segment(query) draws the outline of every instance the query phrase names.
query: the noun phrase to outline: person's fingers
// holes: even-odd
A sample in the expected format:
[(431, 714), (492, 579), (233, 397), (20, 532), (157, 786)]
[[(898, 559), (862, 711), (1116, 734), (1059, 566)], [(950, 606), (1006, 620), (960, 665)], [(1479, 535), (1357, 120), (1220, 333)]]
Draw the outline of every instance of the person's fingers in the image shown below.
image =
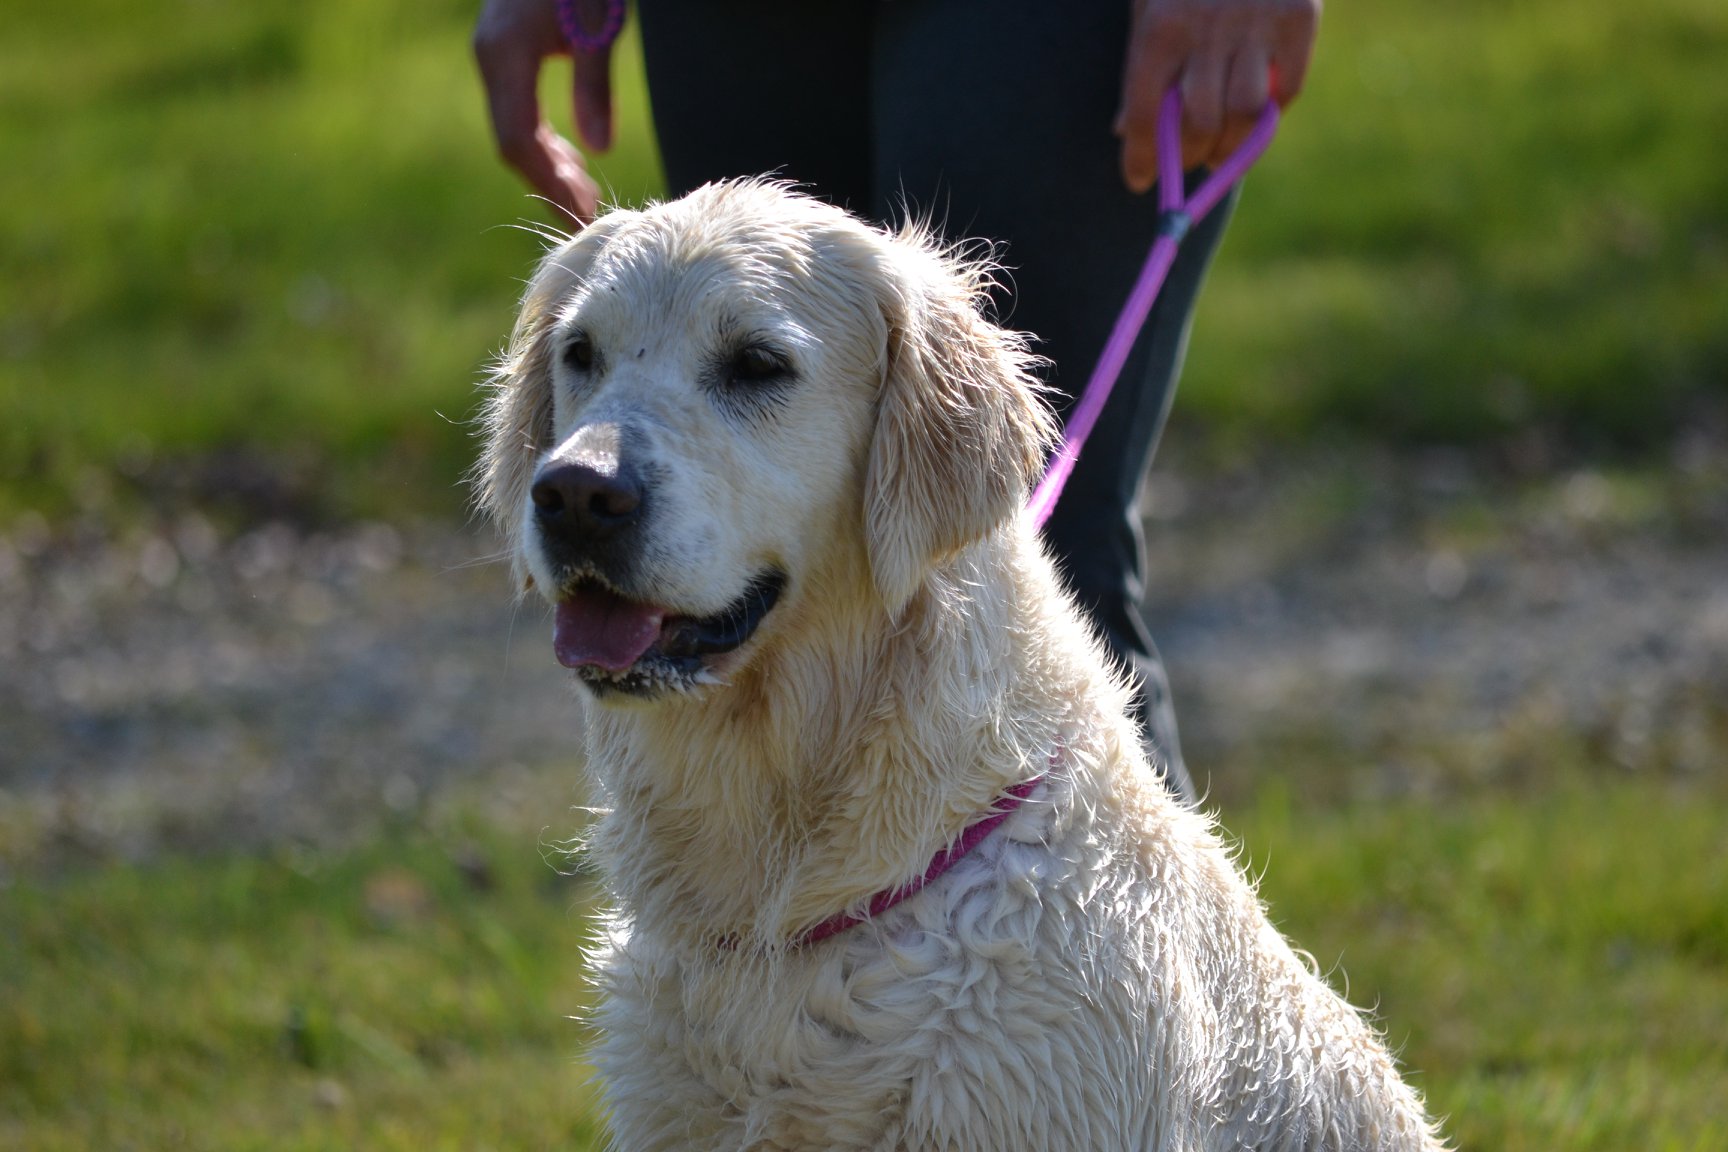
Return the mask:
[(525, 141), (514, 135), (507, 145), (501, 136), (500, 150), (506, 160), (523, 178), (536, 193), (548, 201), (578, 227), (590, 222), (597, 213), (599, 193), (579, 151), (544, 120), (538, 123)]
[(1145, 192), (1157, 179), (1156, 123), (1164, 92), (1179, 83), (1183, 103), (1181, 167), (1221, 163), (1247, 138), (1270, 98), (1287, 105), (1303, 87), (1318, 28), (1321, 0), (1236, 0), (1226, 4), (1207, 0), (1136, 0), (1131, 21), (1121, 104), (1114, 127), (1121, 140), (1124, 182), (1135, 192)]
[(1163, 94), (1181, 78), (1183, 62), (1190, 50), (1186, 26), (1165, 24), (1147, 15), (1143, 6), (1138, 6), (1132, 25), (1124, 74), (1123, 94), (1113, 129), (1122, 142), (1121, 162), (1124, 181), (1133, 192), (1144, 193), (1152, 187), (1158, 176), (1156, 125)]
[(1218, 153), (1225, 126), (1227, 69), (1230, 62), (1220, 42), (1214, 41), (1203, 46), (1187, 59), (1181, 78), (1182, 112), (1182, 165), (1185, 170), (1210, 161)]
[(1239, 49), (1229, 64), (1225, 90), (1223, 124), (1215, 152), (1202, 162), (1214, 165), (1222, 163), (1239, 147), (1252, 131), (1268, 102), (1269, 92), (1268, 52), (1258, 42), (1250, 42)]
[(1291, 7), (1275, 25), (1269, 64), (1271, 97), (1282, 107), (1287, 107), (1300, 93), (1304, 85), (1317, 36), (1322, 0), (1304, 0)]
[(599, 210), (600, 189), (587, 169), (581, 154), (569, 141), (558, 135), (549, 124), (543, 124), (540, 129), (542, 150), (548, 162), (544, 177), (539, 181), (531, 180), (537, 190), (570, 218), (570, 222), (579, 228), (592, 222)]
[(544, 58), (566, 50), (549, 5), (524, 6), (489, 2), (476, 25), (473, 46), (487, 100), (494, 137), (501, 157), (538, 193), (578, 226), (592, 220), (598, 209), (599, 189), (588, 173), (580, 152), (553, 129), (543, 116), (538, 97), (538, 82)]
[(475, 31), (474, 50), (486, 96), (495, 143), (504, 160), (526, 176), (542, 157), (538, 133), (541, 122), (537, 85), (540, 69), (540, 56), (530, 48), (510, 38), (493, 34), (493, 29), (483, 25)]
[(574, 120), (582, 142), (595, 151), (607, 151), (612, 146), (614, 129), (610, 64), (610, 48), (597, 52), (575, 51), (573, 57), (572, 87)]
[(538, 71), (538, 57), (527, 69), (495, 54), (481, 55), (481, 68), (489, 102), (493, 131), (500, 155), (538, 193), (578, 222), (593, 218), (598, 195), (577, 151), (541, 118), (534, 78)]

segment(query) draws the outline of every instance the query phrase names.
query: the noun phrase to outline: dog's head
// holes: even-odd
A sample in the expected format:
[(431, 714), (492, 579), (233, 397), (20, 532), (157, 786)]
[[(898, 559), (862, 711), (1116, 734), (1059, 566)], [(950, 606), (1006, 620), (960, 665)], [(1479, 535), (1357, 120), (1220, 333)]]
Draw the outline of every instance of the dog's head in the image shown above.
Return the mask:
[(942, 250), (921, 230), (879, 233), (832, 207), (772, 183), (747, 181), (717, 185), (642, 212), (615, 211), (550, 253), (533, 279), (486, 406), (484, 452), (476, 471), (479, 502), (503, 529), (523, 581), (554, 603), (556, 655), (600, 695), (652, 696), (721, 679), (813, 598), (866, 595), (894, 615), (914, 596), (934, 566), (1015, 516), (1050, 438), (1050, 417), (1036, 395), (1023, 339), (984, 319), (988, 269)]

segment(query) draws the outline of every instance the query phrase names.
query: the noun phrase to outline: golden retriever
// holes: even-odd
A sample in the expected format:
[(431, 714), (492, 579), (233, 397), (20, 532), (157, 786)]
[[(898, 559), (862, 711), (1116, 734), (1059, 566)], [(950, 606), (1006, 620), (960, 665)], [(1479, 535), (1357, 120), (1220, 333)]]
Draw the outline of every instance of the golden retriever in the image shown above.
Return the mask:
[(887, 234), (775, 183), (743, 180), (640, 211), (615, 211), (552, 250), (533, 279), (487, 399), (477, 497), (508, 538), (521, 581), (553, 605), (555, 653), (580, 684), (598, 819), (590, 843), (616, 905), (596, 961), (604, 993), (597, 1055), (614, 1139), (620, 1149), (1407, 1149), (1440, 1147), (1435, 1131), (1373, 1030), (1291, 952), (1205, 817), (1173, 801), (1142, 756), (1122, 682), (1064, 592), (1021, 505), (1052, 437), (1024, 340), (985, 318), (989, 271), (915, 227)]

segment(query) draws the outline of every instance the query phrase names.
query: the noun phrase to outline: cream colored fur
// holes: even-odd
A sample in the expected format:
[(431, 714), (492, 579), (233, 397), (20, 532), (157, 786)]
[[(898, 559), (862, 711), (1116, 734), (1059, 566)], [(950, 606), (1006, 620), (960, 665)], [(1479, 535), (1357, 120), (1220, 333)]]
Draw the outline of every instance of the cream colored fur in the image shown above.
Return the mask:
[[(1125, 689), (1066, 596), (1020, 506), (1051, 433), (1019, 340), (981, 315), (986, 273), (913, 230), (890, 236), (770, 183), (715, 185), (643, 212), (616, 211), (553, 251), (534, 280), (489, 398), (486, 450), (476, 475), (482, 503), (509, 536), (522, 573), (554, 600), (559, 577), (538, 541), (528, 492), (536, 472), (598, 426), (616, 429), (657, 478), (652, 539), (631, 595), (692, 614), (718, 611), (765, 564), (790, 576), (786, 593), (744, 648), (716, 659), (701, 683), (651, 699), (587, 699), (588, 762), (601, 815), (591, 841), (617, 905), (596, 963), (605, 992), (597, 1060), (619, 1149), (1418, 1149), (1440, 1144), (1374, 1031), (1291, 952), (1205, 817), (1175, 804), (1150, 771), (1125, 712)], [(1048, 781), (984, 844), (929, 888), (873, 921), (806, 948), (786, 944), (801, 930), (913, 876), (1008, 786), (1046, 772)], [(797, 378), (770, 406), (752, 409), (699, 383), (717, 342), (744, 330), (792, 348)], [(607, 368), (581, 379), (560, 367), (560, 344), (578, 327), (592, 338)]]

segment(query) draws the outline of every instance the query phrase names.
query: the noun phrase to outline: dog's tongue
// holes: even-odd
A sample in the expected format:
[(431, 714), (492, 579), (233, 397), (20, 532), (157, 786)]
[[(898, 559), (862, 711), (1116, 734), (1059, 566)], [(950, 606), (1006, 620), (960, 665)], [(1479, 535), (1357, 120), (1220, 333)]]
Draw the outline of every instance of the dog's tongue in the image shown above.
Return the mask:
[(631, 601), (603, 589), (587, 588), (557, 602), (554, 629), (554, 651), (560, 664), (571, 669), (594, 665), (610, 672), (622, 672), (634, 665), (653, 644), (660, 634), (664, 618), (663, 612), (650, 606)]

